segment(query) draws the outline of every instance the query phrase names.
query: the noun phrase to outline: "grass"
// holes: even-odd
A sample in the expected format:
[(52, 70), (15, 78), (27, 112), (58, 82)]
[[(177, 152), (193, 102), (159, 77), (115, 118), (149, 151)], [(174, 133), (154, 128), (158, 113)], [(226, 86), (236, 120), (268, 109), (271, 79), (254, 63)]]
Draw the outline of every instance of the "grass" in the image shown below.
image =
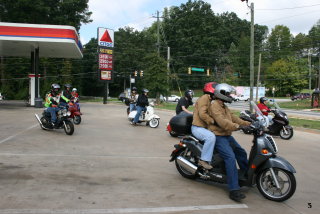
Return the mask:
[(300, 110), (303, 109), (311, 109), (311, 99), (303, 99), (305, 100), (300, 100), (285, 102), (278, 103), (278, 104), (281, 108), (294, 109)]

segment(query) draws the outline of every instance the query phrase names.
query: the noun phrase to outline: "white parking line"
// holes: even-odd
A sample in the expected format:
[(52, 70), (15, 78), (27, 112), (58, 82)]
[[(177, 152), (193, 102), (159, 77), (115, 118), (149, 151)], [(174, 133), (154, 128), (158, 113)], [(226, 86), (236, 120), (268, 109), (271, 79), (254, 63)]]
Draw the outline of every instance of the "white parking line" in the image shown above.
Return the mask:
[(229, 204), (225, 205), (217, 205), (197, 206), (175, 207), (166, 207), (144, 208), (130, 208), (108, 209), (55, 209), (0, 209), (0, 214), (56, 214), (106, 214), (113, 213), (111, 214), (118, 213), (166, 213), (171, 212), (192, 211), (215, 210), (229, 209), (233, 209), (248, 208), (247, 204)]
[(39, 125), (40, 124), (36, 124), (18, 133), (8, 137), (0, 141), (0, 145), (1, 144), (7, 141), (12, 139), (17, 136), (35, 127)]

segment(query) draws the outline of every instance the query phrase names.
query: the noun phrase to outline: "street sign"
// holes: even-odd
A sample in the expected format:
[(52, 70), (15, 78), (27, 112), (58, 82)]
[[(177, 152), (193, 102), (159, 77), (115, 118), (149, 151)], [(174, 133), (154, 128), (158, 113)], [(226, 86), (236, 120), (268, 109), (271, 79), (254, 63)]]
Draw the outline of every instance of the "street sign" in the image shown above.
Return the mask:
[(191, 70), (194, 71), (200, 72), (204, 72), (206, 70), (203, 68), (196, 68), (192, 67)]
[(109, 81), (113, 81), (113, 77), (112, 79), (113, 76), (112, 73), (114, 72), (107, 70), (100, 70), (100, 80), (111, 82)]
[(98, 46), (109, 47), (113, 48), (114, 46), (114, 31), (110, 29), (100, 27), (99, 29), (98, 27)]

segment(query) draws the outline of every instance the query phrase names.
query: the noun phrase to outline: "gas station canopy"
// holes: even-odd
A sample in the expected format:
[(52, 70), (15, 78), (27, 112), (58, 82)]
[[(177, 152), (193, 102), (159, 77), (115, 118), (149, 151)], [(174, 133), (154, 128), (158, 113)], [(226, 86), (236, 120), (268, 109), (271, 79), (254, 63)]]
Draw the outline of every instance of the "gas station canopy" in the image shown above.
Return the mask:
[(7, 56), (30, 57), (31, 52), (38, 48), (39, 50), (39, 57), (58, 58), (82, 58), (82, 51), (81, 53), (82, 46), (75, 28), (71, 26), (57, 25), (28, 24), (16, 23), (12, 23), (0, 22), (0, 56)]

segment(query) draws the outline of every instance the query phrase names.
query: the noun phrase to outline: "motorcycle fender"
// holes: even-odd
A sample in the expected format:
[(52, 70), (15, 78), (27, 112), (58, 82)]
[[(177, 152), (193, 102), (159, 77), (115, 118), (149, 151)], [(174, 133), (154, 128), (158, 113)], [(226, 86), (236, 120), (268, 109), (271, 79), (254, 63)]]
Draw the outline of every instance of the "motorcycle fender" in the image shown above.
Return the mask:
[(180, 151), (185, 149), (186, 148), (178, 144), (177, 144), (173, 147), (175, 147), (175, 151), (174, 149), (171, 154), (171, 159), (168, 161), (170, 162), (174, 161), (178, 156), (178, 154), (180, 154), (179, 150)]
[(81, 113), (77, 111), (78, 112), (74, 112), (75, 117), (76, 116), (80, 116), (81, 114)]
[(279, 156), (273, 158), (271, 158), (266, 161), (259, 169), (259, 171), (261, 171), (268, 168), (278, 168), (294, 173), (296, 173), (296, 171), (292, 165), (285, 159)]
[(161, 118), (157, 115), (155, 114), (151, 116), (150, 119), (150, 120), (156, 118), (154, 119), (159, 119)]

